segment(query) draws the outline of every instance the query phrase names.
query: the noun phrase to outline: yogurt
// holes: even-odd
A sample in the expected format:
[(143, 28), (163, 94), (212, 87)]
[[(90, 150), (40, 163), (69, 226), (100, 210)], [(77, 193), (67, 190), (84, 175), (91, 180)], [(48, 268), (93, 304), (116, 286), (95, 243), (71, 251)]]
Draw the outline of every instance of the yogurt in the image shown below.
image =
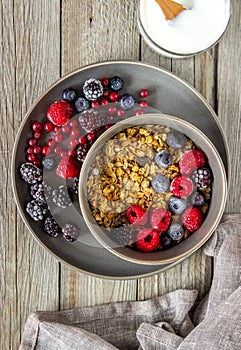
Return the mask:
[(175, 18), (173, 20), (167, 21), (158, 3), (154, 0), (140, 0), (140, 25), (144, 31), (149, 41), (151, 41), (162, 50), (181, 55), (191, 55), (204, 50), (212, 46), (222, 35), (228, 24), (230, 16), (230, 0), (176, 0), (176, 2), (180, 3), (188, 9), (183, 11)]

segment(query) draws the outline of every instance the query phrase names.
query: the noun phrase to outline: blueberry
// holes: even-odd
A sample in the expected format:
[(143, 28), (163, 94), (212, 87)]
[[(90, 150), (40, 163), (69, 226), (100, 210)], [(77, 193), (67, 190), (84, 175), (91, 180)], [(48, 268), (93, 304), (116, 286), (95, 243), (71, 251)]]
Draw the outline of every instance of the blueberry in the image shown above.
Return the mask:
[(186, 143), (186, 138), (184, 134), (178, 131), (173, 131), (168, 134), (167, 139), (166, 141), (169, 146), (175, 149), (183, 148)]
[(176, 197), (172, 197), (169, 202), (169, 207), (172, 212), (176, 215), (177, 214), (181, 214), (186, 208), (186, 203), (185, 199)]
[(194, 192), (191, 196), (191, 201), (194, 206), (202, 206), (205, 202), (205, 198), (203, 194), (199, 192)]
[(46, 156), (48, 157), (44, 157), (42, 161), (42, 164), (45, 170), (50, 171), (55, 167), (55, 161), (54, 156)]
[(165, 150), (162, 150), (157, 153), (156, 153), (155, 157), (155, 161), (158, 167), (163, 168), (167, 168), (172, 162), (172, 156), (169, 151)]
[(78, 112), (82, 112), (87, 109), (89, 108), (89, 104), (88, 100), (83, 97), (78, 97), (75, 102), (75, 107)]
[(133, 96), (129, 94), (124, 94), (120, 99), (120, 103), (121, 107), (125, 110), (131, 109), (135, 104), (135, 100)]
[(161, 244), (164, 249), (170, 248), (172, 244), (172, 240), (166, 233), (162, 233), (164, 234), (161, 234)]
[(161, 175), (159, 174), (154, 176), (151, 183), (152, 187), (156, 192), (161, 193), (165, 192), (169, 189), (170, 185), (170, 180), (165, 175)]
[(177, 223), (172, 223), (170, 227), (167, 233), (168, 233), (169, 237), (173, 240), (178, 240), (182, 238), (184, 234), (184, 230), (182, 226), (183, 225), (181, 225)]
[(75, 89), (71, 88), (67, 88), (63, 91), (62, 96), (63, 100), (70, 102), (76, 99), (77, 95), (77, 93)]
[(111, 89), (115, 91), (118, 91), (122, 89), (123, 87), (123, 81), (120, 77), (116, 76), (115, 76), (111, 78), (110, 78), (109, 82), (110, 86)]

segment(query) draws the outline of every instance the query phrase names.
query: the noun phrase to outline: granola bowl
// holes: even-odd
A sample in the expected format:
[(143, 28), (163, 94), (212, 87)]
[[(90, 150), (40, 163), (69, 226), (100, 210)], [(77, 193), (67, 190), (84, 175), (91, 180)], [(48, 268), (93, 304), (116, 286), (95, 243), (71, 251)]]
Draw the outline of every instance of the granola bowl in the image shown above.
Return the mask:
[(119, 257), (133, 263), (151, 265), (158, 265), (170, 263), (187, 257), (203, 245), (211, 235), (219, 223), (224, 210), (227, 192), (227, 180), (224, 166), (218, 152), (209, 139), (198, 129), (186, 121), (173, 116), (162, 114), (146, 114), (139, 116), (131, 117), (115, 124), (101, 135), (91, 148), (84, 162), (80, 173), (79, 190), (79, 202), (83, 217), (93, 236), (108, 250)]

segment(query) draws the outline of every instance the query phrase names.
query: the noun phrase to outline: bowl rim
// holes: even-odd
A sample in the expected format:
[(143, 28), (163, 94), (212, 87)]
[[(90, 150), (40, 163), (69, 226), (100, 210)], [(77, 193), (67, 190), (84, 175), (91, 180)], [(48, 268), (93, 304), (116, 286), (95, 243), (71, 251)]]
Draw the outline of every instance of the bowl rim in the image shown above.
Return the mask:
[[(214, 231), (220, 221), (225, 208), (228, 188), (227, 182), (226, 173), (221, 157), (215, 147), (206, 135), (201, 131), (190, 123), (176, 117), (167, 114), (157, 113), (147, 114), (130, 117), (117, 123), (103, 133), (94, 143), (87, 155), (80, 172), (79, 183), (79, 204), (84, 219), (90, 231), (99, 242), (102, 245), (112, 253), (123, 259), (133, 263), (148, 265), (155, 265), (170, 264), (183, 259), (190, 255), (197, 250), (207, 241)], [(169, 119), (166, 125), (174, 129), (176, 124), (177, 125), (186, 136), (190, 137), (182, 128), (186, 128), (191, 131), (197, 136), (198, 135), (205, 142), (204, 149), (206, 145), (211, 152), (211, 155), (216, 158), (210, 160), (215, 162), (218, 172), (218, 174), (221, 178), (221, 185), (219, 188), (220, 207), (211, 203), (209, 204), (216, 212), (215, 218), (211, 222), (210, 227), (201, 240), (199, 240), (187, 250), (184, 249), (184, 244), (181, 246), (183, 247), (182, 251), (179, 255), (157, 260), (149, 260), (155, 254), (160, 254), (167, 255), (167, 252), (174, 251), (180, 244), (167, 250), (156, 252), (145, 253), (133, 251), (129, 248), (123, 247), (119, 249), (111, 247), (112, 240), (105, 234), (104, 239), (102, 238), (103, 232), (102, 228), (96, 223), (91, 213), (88, 203), (87, 192), (86, 188), (90, 165), (93, 158), (99, 151), (105, 141), (106, 141), (125, 128), (138, 125), (160, 125), (160, 120), (163, 120), (161, 125), (165, 125), (165, 118)], [(199, 229), (192, 234), (189, 238), (181, 243), (185, 243), (189, 239), (198, 232), (202, 232), (205, 227), (204, 223), (210, 222), (210, 216), (211, 212), (210, 211)], [(121, 252), (119, 252), (124, 249), (128, 252), (135, 252), (134, 255), (142, 255), (144, 259), (133, 258), (128, 255)], [(151, 121), (144, 121), (152, 118)], [(204, 147), (197, 146), (202, 149)], [(215, 193), (211, 195), (215, 197)], [(149, 257), (146, 260), (144, 257)]]

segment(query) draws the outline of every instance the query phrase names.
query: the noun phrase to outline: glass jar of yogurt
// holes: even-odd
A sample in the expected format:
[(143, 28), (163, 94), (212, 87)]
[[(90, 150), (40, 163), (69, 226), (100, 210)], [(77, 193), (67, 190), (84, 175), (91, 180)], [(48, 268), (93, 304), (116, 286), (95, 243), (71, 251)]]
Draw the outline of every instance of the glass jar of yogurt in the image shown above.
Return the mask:
[(231, 0), (175, 0), (175, 2), (181, 4), (186, 9), (172, 20), (166, 20), (163, 12), (156, 0), (140, 0), (139, 9), (139, 17), (138, 21), (140, 32), (144, 39), (150, 47), (159, 53), (167, 57), (174, 58), (183, 58), (191, 56), (204, 51), (213, 46), (218, 42), (226, 30), (229, 22), (231, 11)]

